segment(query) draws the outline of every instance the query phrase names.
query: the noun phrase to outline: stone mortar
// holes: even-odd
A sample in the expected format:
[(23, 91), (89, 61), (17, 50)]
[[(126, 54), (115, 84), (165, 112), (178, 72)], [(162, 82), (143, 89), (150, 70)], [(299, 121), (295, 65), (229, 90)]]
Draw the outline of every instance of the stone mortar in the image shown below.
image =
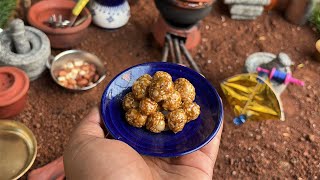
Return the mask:
[(25, 53), (21, 54), (17, 54), (15, 48), (15, 44), (12, 37), (12, 33), (10, 29), (4, 30), (0, 35), (0, 66), (14, 66), (19, 68), (25, 71), (31, 80), (37, 79), (46, 68), (46, 63), (48, 59), (51, 54), (50, 42), (48, 38), (44, 33), (39, 30), (29, 26), (25, 26), (25, 36), (27, 40), (31, 46), (31, 50)]
[[(257, 71), (256, 72), (257, 67), (263, 67), (261, 68), (271, 69), (275, 67), (279, 70), (287, 73), (291, 73), (291, 71), (290, 67), (292, 64), (292, 62), (288, 55), (284, 53), (279, 53), (278, 57), (274, 54), (265, 52), (258, 52), (253, 54), (252, 54), (246, 59), (245, 66), (245, 71), (249, 73), (256, 73)], [(277, 94), (280, 95), (286, 89), (287, 85), (274, 82), (271, 82), (272, 85)]]

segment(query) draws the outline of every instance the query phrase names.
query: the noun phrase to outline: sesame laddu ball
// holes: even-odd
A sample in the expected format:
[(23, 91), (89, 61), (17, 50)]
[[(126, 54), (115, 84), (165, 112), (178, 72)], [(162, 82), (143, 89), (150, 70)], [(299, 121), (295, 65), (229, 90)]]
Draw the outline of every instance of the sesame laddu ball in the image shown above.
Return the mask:
[(130, 92), (129, 93), (125, 95), (122, 105), (123, 105), (123, 109), (126, 111), (128, 111), (130, 109), (137, 109), (139, 106), (139, 101), (135, 99), (133, 94), (134, 93)]
[(179, 78), (174, 82), (174, 86), (176, 90), (180, 93), (182, 101), (185, 102), (193, 102), (195, 99), (195, 95), (196, 95), (194, 86), (186, 79), (184, 78)]
[(147, 120), (146, 127), (149, 131), (156, 133), (160, 133), (160, 132), (164, 131), (166, 125), (165, 120), (165, 119), (164, 115), (160, 112), (157, 112), (153, 114), (149, 116), (148, 116)]
[(147, 97), (148, 91), (148, 89), (151, 83), (152, 79), (152, 77), (150, 75), (146, 74), (142, 76), (135, 81), (132, 87), (132, 91), (135, 98), (139, 100), (145, 98), (143, 97)]
[(200, 114), (200, 107), (197, 103), (193, 102), (184, 102), (182, 106), (187, 116), (187, 122), (197, 119)]
[(141, 100), (139, 105), (139, 109), (141, 113), (145, 115), (149, 115), (154, 113), (156, 112), (158, 108), (158, 104), (150, 99), (151, 98), (145, 98)]
[(187, 116), (183, 109), (178, 109), (176, 110), (168, 113), (167, 117), (169, 129), (173, 131), (175, 133), (182, 131), (187, 121)]
[(135, 127), (139, 127), (139, 128), (144, 126), (147, 120), (147, 116), (143, 115), (136, 109), (131, 109), (126, 112), (125, 117), (128, 123), (133, 126)]

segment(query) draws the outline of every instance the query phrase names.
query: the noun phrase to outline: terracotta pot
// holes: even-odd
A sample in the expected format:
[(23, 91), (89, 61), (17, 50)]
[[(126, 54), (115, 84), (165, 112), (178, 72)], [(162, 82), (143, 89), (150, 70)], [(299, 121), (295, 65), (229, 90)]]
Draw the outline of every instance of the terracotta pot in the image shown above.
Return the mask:
[(208, 4), (200, 6), (196, 8), (186, 7), (182, 7), (180, 3), (183, 1), (169, 0), (155, 0), (155, 3), (163, 18), (170, 24), (177, 27), (186, 28), (192, 26), (209, 14), (211, 12), (212, 6), (213, 1), (212, 1)]
[(287, 10), (286, 8), (285, 16), (287, 20), (294, 24), (300, 25), (304, 25), (308, 20), (312, 13), (313, 6), (314, 4), (312, 0), (291, 0), (290, 5), (289, 3)]
[(18, 68), (5, 66), (0, 68), (0, 119), (8, 118), (16, 115), (21, 112), (24, 108), (26, 103), (27, 98), (27, 94), (29, 87), (29, 79), (26, 73)]
[(53, 28), (49, 26), (45, 22), (49, 19), (51, 15), (56, 14), (56, 15), (61, 14), (63, 17), (63, 19), (70, 19), (71, 13), (73, 8), (76, 4), (75, 2), (68, 0), (44, 0), (35, 4), (29, 9), (28, 18), (28, 22), (33, 26), (41, 30), (46, 33), (51, 43), (51, 47), (56, 48), (64, 49), (65, 48), (70, 48), (80, 43), (86, 36), (87, 32), (87, 28), (90, 24), (92, 20), (91, 14), (87, 8), (84, 9), (79, 16), (78, 19), (85, 16), (89, 16), (84, 22), (77, 26), (72, 27), (60, 28)]

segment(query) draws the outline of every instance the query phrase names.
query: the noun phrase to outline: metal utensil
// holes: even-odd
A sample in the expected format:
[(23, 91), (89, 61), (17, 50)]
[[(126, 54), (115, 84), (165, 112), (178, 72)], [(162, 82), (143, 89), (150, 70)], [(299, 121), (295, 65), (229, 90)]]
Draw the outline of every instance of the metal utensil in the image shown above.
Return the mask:
[(54, 14), (50, 16), (48, 20), (49, 21), (44, 22), (47, 23), (50, 27), (57, 28), (64, 28), (69, 26), (70, 25), (70, 21), (68, 20), (63, 20), (63, 16), (61, 14), (55, 15), (57, 14)]
[(5, 157), (0, 159), (0, 173), (1, 179), (11, 179), (15, 180), (19, 178), (25, 174), (32, 165), (36, 157), (37, 151), (37, 143), (34, 134), (26, 126), (21, 123), (16, 121), (6, 120), (0, 120), (0, 151), (1, 157)]
[[(53, 80), (62, 87), (69, 90), (78, 91), (83, 91), (91, 89), (101, 83), (102, 81), (106, 76), (106, 70), (103, 64), (99, 58), (93, 54), (84, 51), (78, 50), (69, 50), (63, 52), (59, 54), (53, 58), (50, 58), (48, 61), (47, 66), (50, 70), (51, 74)], [(73, 62), (75, 59), (82, 60), (87, 63), (94, 64), (96, 67), (97, 72), (100, 77), (96, 82), (91, 85), (77, 89), (70, 89), (60, 85), (57, 79), (54, 74), (55, 71), (61, 69), (66, 64), (70, 62)]]

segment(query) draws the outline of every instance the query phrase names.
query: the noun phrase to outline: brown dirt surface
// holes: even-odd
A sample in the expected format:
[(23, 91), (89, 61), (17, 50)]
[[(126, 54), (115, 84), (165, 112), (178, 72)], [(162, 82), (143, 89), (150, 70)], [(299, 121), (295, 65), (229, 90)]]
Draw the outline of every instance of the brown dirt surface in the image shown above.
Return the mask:
[[(202, 35), (202, 44), (191, 52), (207, 78), (218, 90), (223, 99), (225, 107), (225, 119), (220, 150), (214, 172), (214, 179), (241, 179), (245, 178), (280, 179), (286, 178), (291, 179), (315, 179), (320, 178), (320, 90), (320, 63), (313, 58), (315, 51), (314, 45), (319, 35), (309, 26), (300, 27), (289, 23), (277, 12), (269, 12), (260, 17), (255, 21), (235, 21), (230, 19), (225, 8), (216, 4), (211, 14), (203, 20), (201, 31)], [(73, 129), (94, 105), (98, 105), (103, 91), (110, 80), (121, 71), (135, 64), (160, 60), (161, 56), (161, 50), (155, 47), (150, 32), (150, 28), (157, 17), (158, 13), (152, 1), (141, 0), (131, 7), (132, 18), (125, 27), (112, 31), (99, 28), (93, 25), (90, 26), (87, 39), (75, 48), (91, 52), (101, 58), (108, 72), (107, 77), (99, 86), (89, 91), (78, 93), (70, 92), (61, 88), (53, 82), (48, 71), (39, 79), (31, 83), (28, 103), (24, 111), (14, 119), (23, 122), (34, 132), (38, 142), (38, 154), (32, 169), (42, 166), (61, 156)], [(226, 78), (242, 72), (245, 59), (250, 54), (259, 51), (264, 51), (274, 53), (284, 52), (290, 55), (295, 64), (292, 68), (294, 77), (305, 80), (306, 87), (289, 86), (282, 96), (283, 103), (286, 114), (286, 122), (275, 121), (249, 122), (240, 127), (233, 126), (233, 113), (218, 84)], [(304, 64), (304, 68), (298, 68), (298, 64)], [(56, 50), (54, 54), (61, 52)]]

